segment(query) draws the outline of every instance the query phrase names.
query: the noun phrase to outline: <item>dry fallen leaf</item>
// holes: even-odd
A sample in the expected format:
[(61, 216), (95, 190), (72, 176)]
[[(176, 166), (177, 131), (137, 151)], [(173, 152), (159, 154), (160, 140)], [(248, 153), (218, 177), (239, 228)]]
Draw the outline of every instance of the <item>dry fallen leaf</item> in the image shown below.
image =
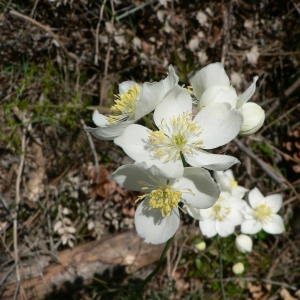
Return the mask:
[(255, 45), (249, 50), (251, 51), (246, 52), (246, 56), (247, 60), (250, 64), (255, 66), (257, 63), (257, 61), (259, 57), (258, 47), (259, 46)]
[(259, 283), (254, 283), (248, 282), (247, 286), (249, 290), (250, 294), (251, 292), (252, 299), (263, 300), (267, 300), (270, 295), (270, 293), (266, 291), (263, 290), (263, 288), (262, 284), (258, 282)]
[(45, 168), (44, 170), (45, 163), (45, 159), (44, 159), (42, 147), (38, 144), (34, 142), (33, 142), (31, 146), (32, 151), (34, 156), (35, 167), (30, 171), (29, 175), (29, 179), (27, 183), (27, 190), (25, 194), (25, 196), (29, 201), (36, 202), (44, 191), (44, 186), (43, 181), (45, 173)]
[(282, 289), (280, 292), (280, 294), (283, 299), (284, 300), (296, 300), (298, 299), (290, 295), (289, 291), (287, 289), (283, 288)]
[(102, 165), (100, 165), (100, 176), (98, 185), (96, 185), (96, 171), (94, 167), (89, 170), (87, 176), (92, 180), (94, 184), (91, 189), (91, 193), (93, 197), (96, 195), (106, 199), (113, 195), (117, 188), (117, 184), (113, 180), (108, 178), (110, 174), (106, 168)]

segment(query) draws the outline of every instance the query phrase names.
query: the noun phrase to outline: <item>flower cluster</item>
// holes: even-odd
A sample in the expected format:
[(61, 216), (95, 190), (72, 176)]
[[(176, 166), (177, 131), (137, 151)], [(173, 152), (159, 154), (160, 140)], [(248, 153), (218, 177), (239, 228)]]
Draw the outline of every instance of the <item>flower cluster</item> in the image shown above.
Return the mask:
[[(113, 140), (136, 163), (119, 167), (110, 177), (125, 188), (146, 193), (137, 199), (140, 203), (135, 214), (135, 223), (138, 234), (147, 242), (155, 244), (164, 243), (174, 235), (180, 224), (180, 211), (187, 211), (194, 217), (201, 218), (201, 230), (210, 237), (217, 233), (223, 236), (232, 233), (235, 226), (242, 222), (243, 217), (240, 211), (247, 204), (240, 198), (247, 190), (237, 186), (229, 179), (221, 183), (221, 179), (216, 183), (207, 169), (217, 172), (221, 172), (240, 162), (234, 157), (222, 154), (213, 154), (208, 151), (222, 146), (234, 139), (239, 134), (251, 134), (260, 128), (264, 120), (264, 110), (249, 109), (247, 102), (253, 95), (258, 77), (254, 77), (253, 82), (245, 92), (239, 96), (231, 85), (223, 67), (219, 62), (209, 65), (196, 73), (191, 82), (191, 87), (186, 88), (178, 85), (178, 78), (173, 67), (169, 65), (169, 75), (159, 82), (147, 82), (141, 85), (132, 81), (127, 81), (120, 84), (119, 93), (116, 97), (115, 105), (111, 108), (112, 114), (107, 116), (94, 112), (93, 121), (99, 127), (87, 129), (96, 137), (105, 140)], [(135, 123), (153, 111), (153, 124), (151, 129)], [(207, 227), (212, 217), (220, 224), (226, 220), (227, 227), (214, 226), (214, 231)], [(247, 224), (243, 227), (248, 228)]]
[(199, 226), (203, 235), (207, 237), (212, 237), (217, 234), (222, 237), (226, 237), (235, 232), (235, 226), (240, 225), (242, 234), (238, 235), (236, 239), (236, 247), (241, 252), (251, 252), (252, 248), (252, 240), (247, 234), (253, 234), (258, 233), (261, 229), (270, 234), (279, 234), (285, 231), (283, 219), (277, 214), (282, 205), (282, 195), (276, 194), (264, 197), (257, 187), (253, 189), (248, 194), (248, 203), (243, 198), (248, 190), (246, 188), (239, 186), (235, 179), (231, 170), (223, 172), (215, 172), (215, 177), (221, 188), (221, 194), (217, 201), (211, 208), (203, 209), (187, 208), (188, 213), (194, 218), (199, 220)]

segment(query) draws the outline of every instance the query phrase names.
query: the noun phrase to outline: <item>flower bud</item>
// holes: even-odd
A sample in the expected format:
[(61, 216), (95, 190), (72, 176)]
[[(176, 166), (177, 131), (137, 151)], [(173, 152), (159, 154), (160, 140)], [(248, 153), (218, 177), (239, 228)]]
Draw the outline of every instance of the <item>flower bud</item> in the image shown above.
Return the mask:
[(233, 264), (232, 270), (234, 273), (238, 275), (239, 274), (243, 273), (244, 271), (244, 266), (242, 262), (240, 262), (236, 263), (234, 266)]
[(201, 251), (205, 249), (206, 248), (206, 244), (203, 240), (202, 242), (200, 242), (194, 245), (196, 249), (200, 250)]
[(240, 234), (240, 235), (236, 237), (235, 243), (237, 250), (243, 253), (250, 252), (252, 251), (252, 240), (248, 235)]
[(251, 102), (249, 103), (245, 103), (242, 107), (242, 111), (244, 119), (244, 120), (243, 124), (239, 133), (240, 135), (245, 136), (252, 134), (258, 131), (261, 127), (262, 126), (265, 119), (265, 113), (263, 109), (258, 105), (255, 103)]

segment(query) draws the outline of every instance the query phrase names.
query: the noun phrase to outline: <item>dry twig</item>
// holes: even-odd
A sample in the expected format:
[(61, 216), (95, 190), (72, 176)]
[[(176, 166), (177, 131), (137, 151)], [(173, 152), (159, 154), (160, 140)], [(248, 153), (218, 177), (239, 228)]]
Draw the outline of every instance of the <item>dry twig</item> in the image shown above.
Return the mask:
[[(25, 158), (25, 154), (26, 134), (24, 129), (22, 137), (22, 146), (21, 150), (22, 152), (20, 156), (20, 162), (17, 175), (16, 186), (16, 199), (15, 197), (16, 206), (15, 211), (13, 217), (13, 221), (14, 243), (13, 241), (14, 247), (14, 256), (16, 268), (16, 273), (18, 285), (21, 284), (20, 269), (19, 263), (18, 246), (18, 219), (19, 207), (21, 199), (20, 194), (20, 189), (21, 179)], [(17, 288), (16, 291), (15, 295), (16, 297), (18, 293), (18, 289)]]
[(279, 184), (281, 184), (285, 183), (285, 179), (281, 177), (278, 176), (273, 168), (265, 163), (265, 162), (256, 155), (247, 147), (239, 140), (236, 137), (233, 141), (240, 149), (241, 150), (259, 165), (264, 172), (276, 182)]
[(56, 41), (62, 49), (66, 54), (68, 56), (73, 59), (78, 63), (78, 58), (74, 53), (70, 53), (64, 45), (60, 40), (58, 36), (51, 30), (49, 26), (41, 24), (41, 23), (33, 19), (14, 10), (12, 10), (11, 9), (10, 14), (26, 20), (27, 21), (28, 21), (42, 29), (49, 33), (52, 37), (52, 38), (56, 40)]
[(96, 185), (98, 186), (100, 179), (100, 172), (98, 160), (98, 157), (93, 140), (91, 137), (90, 133), (86, 130), (86, 126), (87, 127), (83, 119), (81, 117), (80, 121), (85, 132), (87, 136), (89, 143), (94, 159), (95, 166), (96, 178)]

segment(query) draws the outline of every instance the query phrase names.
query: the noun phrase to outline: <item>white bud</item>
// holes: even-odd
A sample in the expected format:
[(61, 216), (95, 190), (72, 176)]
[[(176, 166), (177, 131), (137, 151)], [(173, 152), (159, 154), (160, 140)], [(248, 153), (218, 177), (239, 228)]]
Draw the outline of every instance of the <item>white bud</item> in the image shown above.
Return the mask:
[(252, 134), (258, 131), (261, 127), (262, 126), (265, 119), (265, 113), (263, 109), (258, 105), (255, 103), (251, 102), (249, 103), (245, 103), (242, 107), (242, 111), (244, 119), (244, 120), (243, 124), (239, 133), (240, 135), (245, 136)]
[(240, 234), (240, 235), (236, 237), (235, 243), (237, 250), (243, 253), (250, 252), (252, 251), (252, 244), (253, 246), (252, 240), (248, 235)]
[(205, 249), (206, 248), (206, 244), (203, 240), (202, 242), (200, 242), (194, 245), (195, 247), (196, 248), (201, 251)]
[(244, 271), (244, 266), (242, 262), (240, 262), (236, 263), (234, 266), (233, 264), (232, 270), (234, 273), (238, 275), (239, 274), (243, 273)]

